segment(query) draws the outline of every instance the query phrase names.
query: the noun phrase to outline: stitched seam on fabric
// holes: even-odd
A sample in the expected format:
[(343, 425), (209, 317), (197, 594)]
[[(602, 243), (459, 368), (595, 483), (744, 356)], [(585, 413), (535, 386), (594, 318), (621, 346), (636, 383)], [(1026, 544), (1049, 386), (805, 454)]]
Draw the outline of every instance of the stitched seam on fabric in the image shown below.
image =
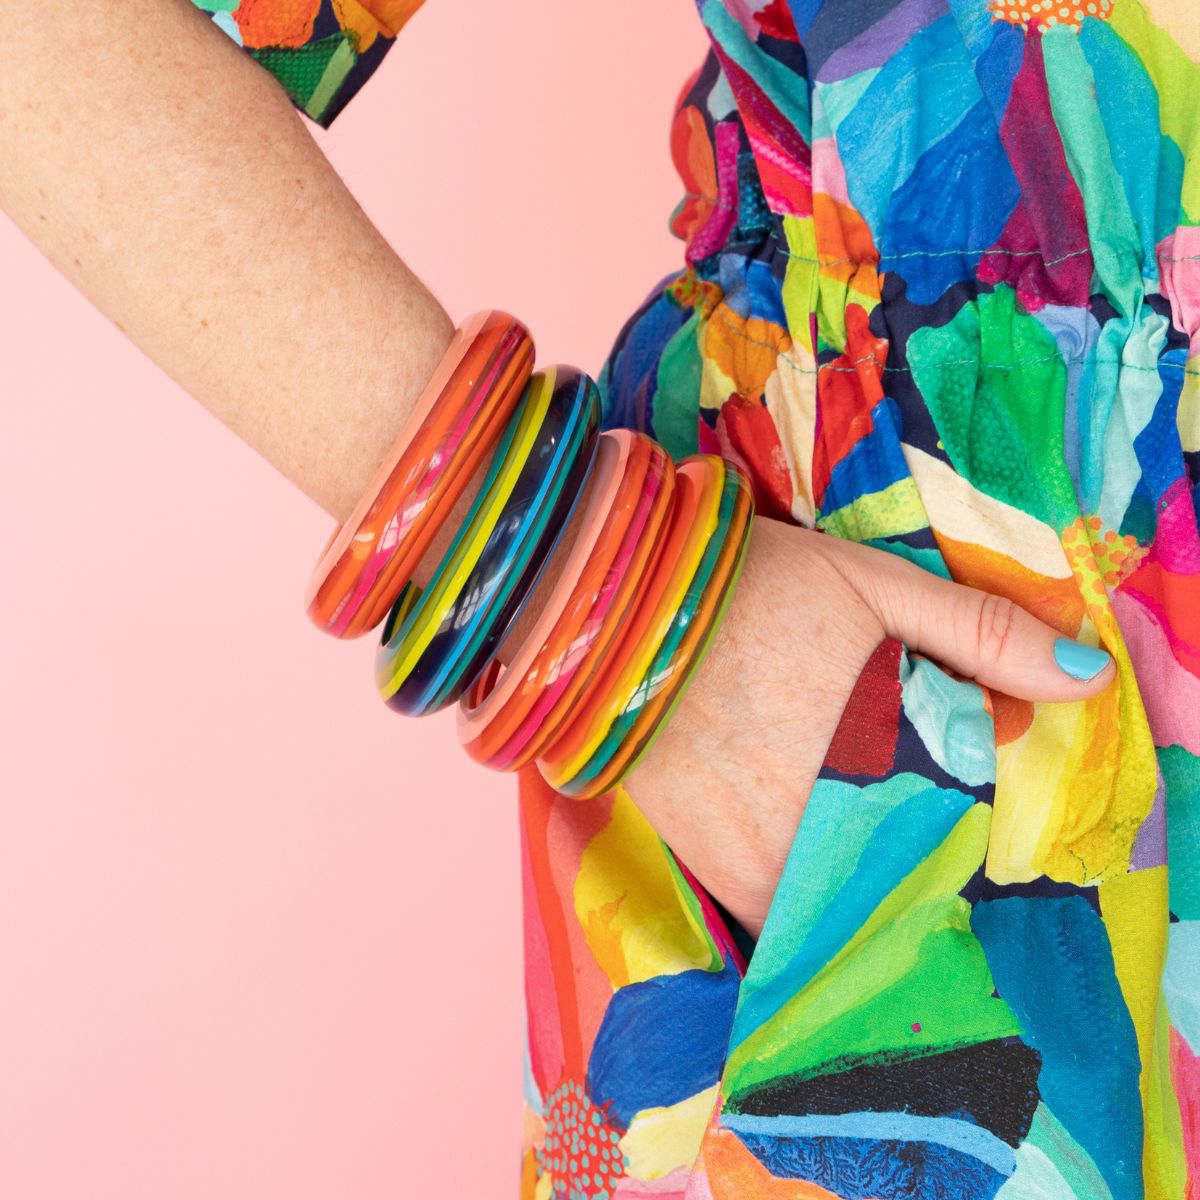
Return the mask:
[[(850, 264), (861, 267), (878, 267), (881, 262), (920, 258), (957, 257), (972, 255), (988, 256), (997, 255), (1040, 258), (1042, 252), (1036, 250), (1028, 251), (1008, 250), (999, 248), (934, 251), (917, 251), (894, 254), (884, 253), (876, 260), (861, 260), (848, 257), (837, 259), (824, 259), (796, 254), (780, 246), (778, 252), (792, 259), (825, 267), (831, 267)], [(1070, 252), (1053, 259), (1042, 260), (1044, 266), (1052, 266), (1091, 252), (1089, 248)]]
[(701, 193), (690, 191), (684, 191), (681, 196), (685, 199), (694, 199), (707, 201), (715, 207), (724, 211), (737, 212), (740, 206), (724, 203), (720, 198)]
[[(821, 266), (836, 266), (849, 264), (859, 266), (877, 266), (883, 260), (896, 261), (915, 258), (951, 257), (965, 255), (1003, 255), (1011, 257), (1041, 257), (1042, 250), (1012, 250), (999, 247), (953, 249), (940, 251), (916, 251), (891, 254), (887, 253), (881, 254), (879, 260), (846, 258), (828, 259), (797, 254), (779, 244), (776, 251), (794, 260)], [(724, 204), (717, 198), (701, 193), (686, 191), (683, 198), (704, 200), (725, 211), (738, 211), (738, 206)], [(1092, 246), (1068, 252), (1055, 258), (1042, 260), (1045, 266), (1057, 265), (1072, 258), (1092, 253)], [(1177, 256), (1157, 255), (1154, 260), (1159, 263), (1200, 261), (1200, 255)]]
[[(1163, 367), (1179, 371), (1186, 375), (1200, 377), (1200, 369), (1189, 369), (1180, 364), (1164, 361), (1153, 367), (1124, 362), (1118, 359), (1077, 357), (1068, 359), (1057, 354), (1034, 358), (1018, 359), (1002, 363), (985, 363), (976, 358), (923, 364), (923, 369), (939, 369), (963, 366), (971, 366), (981, 370), (1010, 371), (1059, 361), (1065, 366), (1080, 365), (1090, 362), (1096, 365), (1116, 365), (1122, 369), (1158, 374)], [(735, 336), (752, 345), (771, 351), (797, 373), (805, 375), (818, 375), (822, 370), (837, 373), (859, 374), (857, 367), (869, 363), (873, 364), (883, 373), (912, 374), (912, 366), (889, 366), (872, 354), (855, 359), (847, 366), (824, 364), (814, 369), (802, 366), (776, 345), (752, 337), (741, 330), (721, 311), (719, 305), (712, 310), (710, 318), (715, 317)]]

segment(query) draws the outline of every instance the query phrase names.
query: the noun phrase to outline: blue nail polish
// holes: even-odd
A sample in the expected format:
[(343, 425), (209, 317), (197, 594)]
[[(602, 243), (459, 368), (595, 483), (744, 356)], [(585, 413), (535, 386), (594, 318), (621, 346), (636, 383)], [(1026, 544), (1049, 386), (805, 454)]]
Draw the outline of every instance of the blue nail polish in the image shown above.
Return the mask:
[(1111, 657), (1106, 651), (1069, 639), (1061, 637), (1054, 642), (1054, 658), (1060, 669), (1076, 680), (1088, 681), (1096, 677), (1111, 661)]

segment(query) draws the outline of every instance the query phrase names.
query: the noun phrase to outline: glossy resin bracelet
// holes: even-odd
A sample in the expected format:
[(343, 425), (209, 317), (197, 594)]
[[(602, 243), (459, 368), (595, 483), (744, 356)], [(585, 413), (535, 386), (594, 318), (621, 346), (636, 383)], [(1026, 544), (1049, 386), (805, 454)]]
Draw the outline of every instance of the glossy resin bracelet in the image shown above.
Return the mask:
[(654, 741), (694, 673), (720, 624), (743, 563), (753, 516), (753, 499), (748, 480), (735, 465), (713, 454), (687, 458), (678, 466), (671, 524), (654, 570), (654, 577), (606, 670), (598, 677), (575, 716), (537, 763), (542, 776), (558, 791), (581, 798), (596, 796), (616, 786)]
[(483, 669), (505, 631), (515, 619), (568, 524), (594, 460), (599, 433), (600, 405), (596, 383), (573, 367), (555, 367), (533, 376), (498, 445), (485, 477), (464, 522), (424, 591), (409, 583), (389, 613), (376, 660), (376, 681), (381, 697), (392, 707), (413, 716), (432, 712), (456, 700)]
[(491, 310), (474, 315), (457, 331), (401, 433), (353, 512), (331, 537), (312, 576), (305, 600), (311, 620), (322, 630), (338, 637), (356, 637), (371, 630), (387, 613), (511, 415), (533, 370), (534, 346), (526, 326), (504, 312)]
[(473, 759), (499, 770), (516, 770), (541, 754), (571, 714), (586, 685), (606, 662), (649, 580), (648, 568), (660, 547), (672, 508), (675, 467), (664, 448), (644, 434), (622, 429), (604, 433), (600, 439), (589, 497), (574, 543), (537, 622), (503, 669), (498, 663), (478, 677), (460, 701), (456, 720), (460, 741)]

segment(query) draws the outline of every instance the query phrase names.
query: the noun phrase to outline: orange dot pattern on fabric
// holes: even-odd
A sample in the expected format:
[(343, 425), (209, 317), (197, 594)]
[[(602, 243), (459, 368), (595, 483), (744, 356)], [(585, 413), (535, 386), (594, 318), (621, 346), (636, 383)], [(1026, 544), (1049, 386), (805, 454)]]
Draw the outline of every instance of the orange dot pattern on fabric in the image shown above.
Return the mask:
[(1105, 594), (1108, 588), (1115, 587), (1140, 564), (1146, 553), (1133, 535), (1122, 535), (1111, 529), (1104, 529), (1100, 518), (1095, 515), (1079, 519), (1063, 531), (1062, 539), (1067, 559), (1076, 575), (1082, 580), (1082, 588), (1086, 601), (1091, 593), (1097, 596)]
[(1028, 29), (1042, 30), (1061, 26), (1079, 30), (1085, 18), (1107, 19), (1111, 14), (1113, 0), (1089, 0), (1085, 3), (1062, 3), (1057, 0), (1028, 0), (1018, 3), (1004, 3), (999, 0), (993, 0), (991, 7), (993, 20), (1002, 21)]

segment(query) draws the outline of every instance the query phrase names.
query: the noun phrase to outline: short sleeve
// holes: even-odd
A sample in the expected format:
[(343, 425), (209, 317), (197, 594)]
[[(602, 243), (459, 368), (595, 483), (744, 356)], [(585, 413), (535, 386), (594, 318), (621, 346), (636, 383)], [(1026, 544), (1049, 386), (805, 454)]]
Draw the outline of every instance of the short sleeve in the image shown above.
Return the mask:
[(424, 0), (191, 0), (197, 7), (211, 15), (213, 22), (277, 78), (297, 108), (320, 126), (327, 128), (380, 65), (400, 30)]

